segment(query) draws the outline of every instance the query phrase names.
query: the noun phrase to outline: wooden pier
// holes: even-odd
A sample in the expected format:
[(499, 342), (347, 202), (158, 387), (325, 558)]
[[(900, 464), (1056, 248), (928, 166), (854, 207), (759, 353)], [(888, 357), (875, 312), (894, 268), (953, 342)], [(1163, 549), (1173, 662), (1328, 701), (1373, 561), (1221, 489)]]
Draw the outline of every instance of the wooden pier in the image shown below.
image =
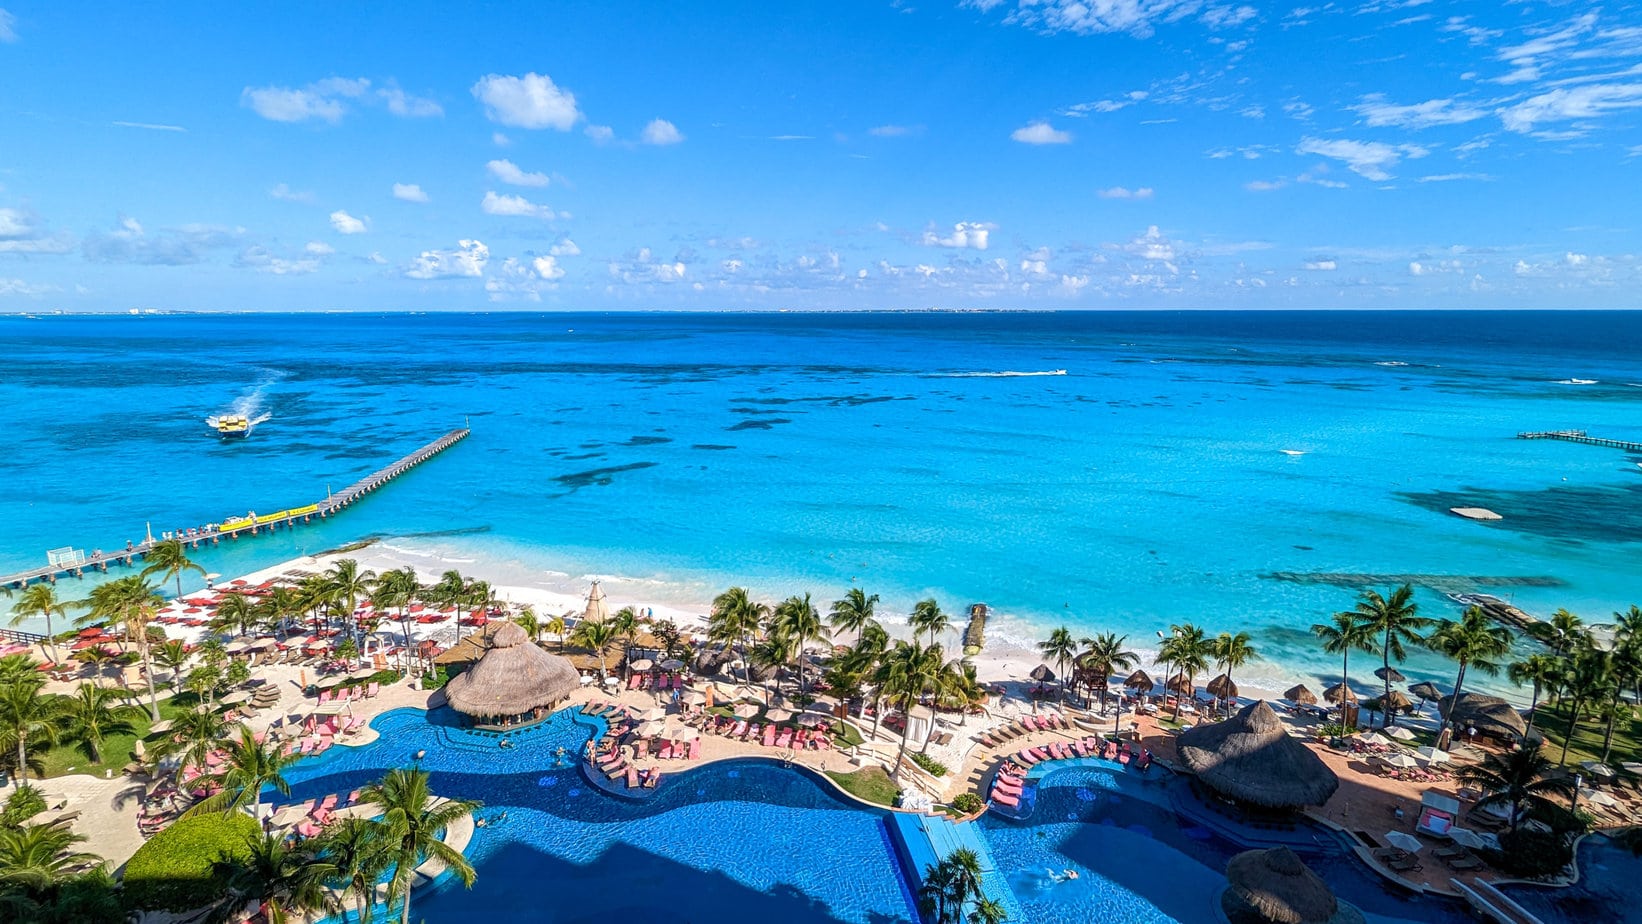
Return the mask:
[(1554, 431), (1519, 432), (1516, 438), (1529, 440), (1544, 439), (1579, 443), (1623, 450), (1628, 452), (1642, 454), (1642, 443), (1589, 436), (1584, 430), (1560, 430)]
[[(467, 437), (471, 431), (464, 427), (450, 432), (408, 455), (318, 502), (267, 514), (232, 518), (211, 528), (193, 530), (174, 537), (190, 548), (219, 544), (222, 539), (238, 540), (242, 535), (255, 536), (308, 523), (314, 518), (327, 518)], [(111, 565), (132, 566), (158, 544), (158, 540), (150, 539), (110, 552), (101, 552), (66, 563), (57, 563), (0, 577), (0, 585), (19, 589), (35, 581), (55, 582), (62, 576), (82, 577), (87, 570), (108, 571)]]

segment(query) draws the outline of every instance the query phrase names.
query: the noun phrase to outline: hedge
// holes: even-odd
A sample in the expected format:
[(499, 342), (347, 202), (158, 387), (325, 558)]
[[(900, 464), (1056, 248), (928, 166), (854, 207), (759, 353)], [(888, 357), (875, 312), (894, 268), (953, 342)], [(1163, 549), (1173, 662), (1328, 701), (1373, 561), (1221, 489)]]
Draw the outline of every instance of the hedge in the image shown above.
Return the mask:
[(224, 859), (248, 857), (249, 838), (261, 833), (257, 822), (246, 814), (236, 813), (227, 814), (208, 813), (178, 820), (146, 842), (128, 861), (123, 876), (126, 905), (133, 910), (186, 911), (202, 907), (221, 896), (226, 885), (213, 871), (214, 864)]

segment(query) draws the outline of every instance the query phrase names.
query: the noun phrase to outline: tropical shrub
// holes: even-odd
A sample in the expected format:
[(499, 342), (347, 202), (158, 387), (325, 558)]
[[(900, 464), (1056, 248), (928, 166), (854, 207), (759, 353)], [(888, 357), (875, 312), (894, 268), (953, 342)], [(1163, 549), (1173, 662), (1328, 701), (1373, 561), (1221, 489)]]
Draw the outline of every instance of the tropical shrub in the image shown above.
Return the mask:
[(1507, 831), (1499, 835), (1500, 850), (1485, 853), (1489, 862), (1509, 874), (1523, 878), (1537, 878), (1554, 875), (1562, 871), (1574, 859), (1568, 836), (1531, 827), (1523, 827), (1513, 832)]
[(972, 815), (983, 807), (984, 803), (976, 793), (964, 792), (953, 798), (950, 803), (951, 807), (965, 815)]
[(3, 808), (0, 808), (0, 826), (11, 827), (19, 826), (47, 808), (46, 801), (38, 788), (25, 783), (13, 789), (6, 799)]
[(453, 676), (449, 665), (440, 665), (433, 671), (424, 674), (421, 679), (421, 689), (426, 690), (433, 690), (442, 688)]
[(203, 907), (222, 895), (227, 885), (214, 865), (229, 858), (245, 858), (248, 854), (248, 839), (261, 835), (257, 823), (247, 815), (233, 814), (204, 814), (179, 820), (150, 839), (134, 854), (126, 866), (123, 880), (127, 907), (133, 910), (158, 910), (183, 911)]
[(915, 752), (910, 755), (910, 759), (921, 768), (936, 777), (945, 776), (948, 772), (948, 768), (940, 762), (922, 753)]

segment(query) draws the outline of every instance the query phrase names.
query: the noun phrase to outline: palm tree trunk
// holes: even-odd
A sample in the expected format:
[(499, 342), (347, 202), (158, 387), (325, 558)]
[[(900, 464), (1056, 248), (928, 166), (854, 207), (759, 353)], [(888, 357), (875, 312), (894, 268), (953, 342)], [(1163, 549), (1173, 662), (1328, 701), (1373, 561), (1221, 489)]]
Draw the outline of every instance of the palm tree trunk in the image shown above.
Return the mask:
[(47, 640), (51, 646), (51, 659), (52, 663), (56, 663), (60, 657), (55, 640), (53, 631), (50, 611), (48, 610), (45, 615), (47, 631)]
[[(902, 767), (910, 733), (910, 722), (905, 722), (903, 726), (903, 734), (896, 763), (891, 776), (897, 775)], [(908, 708), (908, 717), (910, 717)]]
[(1540, 684), (1537, 680), (1533, 686), (1533, 694), (1531, 700), (1531, 705), (1528, 717), (1525, 731), (1531, 731), (1534, 726), (1534, 722), (1537, 717), (1537, 705), (1541, 690)]
[[(1382, 651), (1384, 672), (1384, 687), (1381, 702), (1382, 707), (1386, 705), (1389, 698), (1390, 688), (1389, 648), (1391, 635), (1389, 628), (1386, 633)], [(1389, 727), (1389, 713), (1385, 711), (1382, 715), (1381, 728)]]
[(1605, 764), (1610, 758), (1615, 722), (1620, 705), (1617, 695), (1615, 700), (1609, 703), (1609, 714), (1606, 726), (1603, 752), (1600, 761)]
[(18, 731), (17, 751), (18, 773), (13, 785), (20, 787), (27, 782), (27, 769), (25, 743), (26, 733), (22, 730)]
[(143, 666), (146, 684), (148, 692), (150, 717), (152, 722), (157, 722), (160, 718), (157, 706), (157, 700), (149, 647), (145, 630), (142, 636), (139, 651)]
[(1344, 716), (1345, 696), (1345, 691), (1349, 689), (1348, 684), (1348, 679), (1349, 649), (1343, 653), (1342, 662), (1341, 700), (1342, 716)]
[(1559, 766), (1565, 766), (1569, 747), (1577, 725), (1578, 716), (1583, 704), (1581, 699), (1576, 698), (1566, 731), (1564, 743), (1559, 761)]

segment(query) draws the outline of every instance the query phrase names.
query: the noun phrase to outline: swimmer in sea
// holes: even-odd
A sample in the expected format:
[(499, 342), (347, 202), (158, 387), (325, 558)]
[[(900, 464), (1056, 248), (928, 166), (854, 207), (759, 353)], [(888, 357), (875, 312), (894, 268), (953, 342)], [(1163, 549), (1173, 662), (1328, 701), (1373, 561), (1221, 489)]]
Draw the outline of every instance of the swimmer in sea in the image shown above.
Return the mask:
[(425, 757), (426, 751), (424, 750), (419, 750), (414, 754), (414, 759), (420, 761)]

